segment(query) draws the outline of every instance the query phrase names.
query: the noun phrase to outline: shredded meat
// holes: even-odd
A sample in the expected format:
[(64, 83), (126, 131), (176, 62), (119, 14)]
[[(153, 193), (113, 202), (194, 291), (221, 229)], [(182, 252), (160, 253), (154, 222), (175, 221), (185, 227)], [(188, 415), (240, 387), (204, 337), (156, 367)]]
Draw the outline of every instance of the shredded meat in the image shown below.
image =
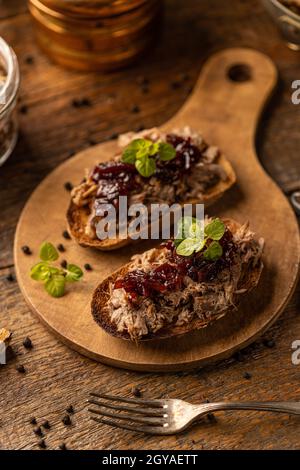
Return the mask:
[[(162, 203), (171, 204), (193, 198), (201, 200), (204, 193), (220, 181), (225, 181), (227, 176), (221, 165), (218, 164), (219, 150), (215, 147), (206, 144), (201, 135), (193, 131), (188, 126), (180, 130), (174, 130), (172, 133), (178, 136), (191, 139), (192, 144), (198, 147), (202, 153), (202, 160), (194, 166), (192, 170), (171, 182), (167, 182), (154, 176), (150, 177), (146, 184), (138, 174), (136, 178), (138, 185), (141, 189), (132, 191), (129, 195), (128, 200), (129, 205), (138, 203), (142, 203), (146, 205), (148, 209), (152, 203), (160, 204)], [(90, 207), (90, 214), (85, 229), (85, 233), (91, 238), (97, 238), (95, 227), (97, 220), (95, 212), (94, 202), (99, 192), (99, 185), (95, 183), (90, 174), (87, 174), (84, 182), (74, 188), (71, 193), (72, 201), (77, 207)], [(118, 142), (120, 149), (114, 160), (120, 161), (123, 148), (127, 146), (133, 140), (139, 138), (147, 138), (154, 142), (159, 141), (166, 141), (168, 135), (156, 128), (136, 133), (131, 132), (120, 136)]]
[[(237, 296), (244, 293), (246, 289), (240, 288), (241, 282), (246, 271), (257, 265), (260, 261), (264, 244), (264, 239), (255, 240), (254, 233), (249, 230), (248, 224), (244, 224), (233, 235), (235, 250), (229, 267), (224, 268), (212, 282), (196, 282), (186, 275), (184, 279), (184, 286), (180, 289), (158, 296), (154, 299), (141, 297), (138, 302), (133, 304), (130, 300), (126, 291), (122, 288), (115, 289), (113, 283), (110, 287), (110, 299), (106, 306), (106, 311), (119, 332), (127, 332), (133, 340), (138, 340), (150, 333), (154, 333), (170, 324), (180, 326), (188, 323), (197, 318), (204, 322), (223, 316), (230, 307), (235, 307), (235, 300)], [(141, 255), (133, 256), (129, 271), (140, 269), (146, 272), (169, 261), (168, 251), (165, 247), (160, 250), (150, 250)]]

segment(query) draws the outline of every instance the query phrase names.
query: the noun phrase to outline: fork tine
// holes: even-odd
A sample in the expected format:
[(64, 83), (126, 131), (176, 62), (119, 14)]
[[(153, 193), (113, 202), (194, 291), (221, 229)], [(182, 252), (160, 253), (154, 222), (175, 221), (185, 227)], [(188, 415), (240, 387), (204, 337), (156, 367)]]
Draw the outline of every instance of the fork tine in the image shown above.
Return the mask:
[(135, 432), (140, 432), (148, 434), (156, 434), (160, 435), (163, 434), (167, 434), (162, 427), (143, 426), (137, 427), (138, 426), (133, 426), (122, 423), (120, 423), (114, 420), (98, 418), (96, 417), (91, 417), (90, 419), (96, 422), (104, 424), (111, 426), (120, 428)]
[(96, 400), (97, 399), (88, 399), (88, 403), (93, 404), (100, 407), (104, 407), (115, 410), (122, 411), (130, 412), (151, 416), (160, 416), (162, 417), (165, 413), (163, 409), (164, 408), (158, 409), (151, 409), (128, 406), (117, 405), (104, 402)]
[(90, 392), (90, 395), (99, 398), (107, 399), (108, 400), (124, 402), (124, 403), (139, 404), (146, 405), (152, 407), (159, 408), (163, 408), (164, 404), (163, 401), (159, 400), (154, 400), (134, 399), (116, 396), (113, 396), (105, 394), (94, 392)]
[(126, 415), (117, 413), (113, 413), (105, 411), (93, 409), (94, 408), (89, 408), (88, 411), (95, 414), (108, 417), (127, 421), (128, 423), (133, 422), (135, 422), (147, 425), (159, 426), (163, 426), (163, 424), (164, 424), (162, 419), (149, 418), (145, 417), (137, 416)]

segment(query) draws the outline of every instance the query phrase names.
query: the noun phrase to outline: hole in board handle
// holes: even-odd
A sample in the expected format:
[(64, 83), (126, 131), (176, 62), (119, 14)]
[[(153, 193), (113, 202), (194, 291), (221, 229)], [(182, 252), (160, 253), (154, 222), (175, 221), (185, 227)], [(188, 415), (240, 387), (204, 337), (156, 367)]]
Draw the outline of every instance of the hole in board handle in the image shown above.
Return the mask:
[(251, 69), (247, 64), (239, 63), (238, 63), (229, 67), (227, 74), (228, 77), (231, 81), (240, 83), (245, 82), (251, 80), (252, 76)]

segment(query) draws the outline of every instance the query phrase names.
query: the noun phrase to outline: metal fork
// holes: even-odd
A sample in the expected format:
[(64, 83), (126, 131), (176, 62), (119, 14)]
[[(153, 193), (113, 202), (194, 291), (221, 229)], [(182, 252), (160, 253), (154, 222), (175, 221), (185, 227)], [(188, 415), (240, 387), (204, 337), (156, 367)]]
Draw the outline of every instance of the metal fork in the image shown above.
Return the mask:
[(91, 397), (88, 402), (96, 406), (87, 410), (92, 414), (91, 419), (97, 422), (133, 431), (141, 432), (149, 434), (166, 435), (175, 434), (185, 429), (193, 423), (209, 413), (218, 411), (229, 410), (249, 410), (274, 412), (294, 414), (300, 416), (300, 402), (226, 402), (197, 404), (191, 404), (182, 400), (174, 399), (151, 400), (141, 399), (133, 399), (92, 392)]

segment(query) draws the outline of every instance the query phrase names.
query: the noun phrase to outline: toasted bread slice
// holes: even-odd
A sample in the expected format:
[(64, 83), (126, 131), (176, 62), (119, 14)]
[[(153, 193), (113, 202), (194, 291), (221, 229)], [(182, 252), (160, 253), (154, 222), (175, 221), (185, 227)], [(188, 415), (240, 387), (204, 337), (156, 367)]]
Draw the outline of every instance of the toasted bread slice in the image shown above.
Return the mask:
[[(131, 243), (132, 239), (128, 237), (127, 239), (121, 238), (103, 240), (90, 238), (86, 233), (84, 229), (88, 221), (89, 215), (89, 207), (80, 207), (76, 205), (71, 201), (67, 212), (67, 217), (68, 229), (71, 236), (76, 240), (78, 244), (84, 247), (92, 247), (104, 251), (108, 251), (118, 249)], [(218, 159), (218, 163), (227, 175), (226, 181), (221, 180), (215, 185), (208, 189), (201, 199), (192, 199), (184, 201), (184, 204), (199, 204), (204, 203), (207, 207), (223, 196), (222, 195), (236, 182), (236, 175), (229, 161), (221, 154)]]
[[(112, 323), (105, 307), (110, 297), (110, 286), (114, 284), (117, 279), (125, 275), (129, 270), (133, 263), (129, 263), (112, 274), (98, 285), (94, 293), (91, 304), (91, 309), (94, 319), (106, 332), (115, 337), (121, 338), (125, 340), (132, 340), (127, 332), (121, 332), (117, 330), (116, 325)], [(206, 327), (229, 313), (233, 310), (238, 302), (238, 296), (236, 294), (233, 305), (224, 312), (217, 314), (212, 318), (208, 318), (204, 321), (197, 317), (190, 322), (180, 326), (171, 323), (166, 327), (159, 330), (154, 334), (149, 334), (137, 341), (145, 341), (168, 338), (188, 333), (192, 331), (201, 329)], [(238, 289), (249, 292), (257, 286), (263, 267), (263, 262), (261, 260), (254, 266), (244, 266)], [(231, 219), (223, 220), (234, 234), (242, 225)], [(158, 254), (160, 249), (156, 249)]]

